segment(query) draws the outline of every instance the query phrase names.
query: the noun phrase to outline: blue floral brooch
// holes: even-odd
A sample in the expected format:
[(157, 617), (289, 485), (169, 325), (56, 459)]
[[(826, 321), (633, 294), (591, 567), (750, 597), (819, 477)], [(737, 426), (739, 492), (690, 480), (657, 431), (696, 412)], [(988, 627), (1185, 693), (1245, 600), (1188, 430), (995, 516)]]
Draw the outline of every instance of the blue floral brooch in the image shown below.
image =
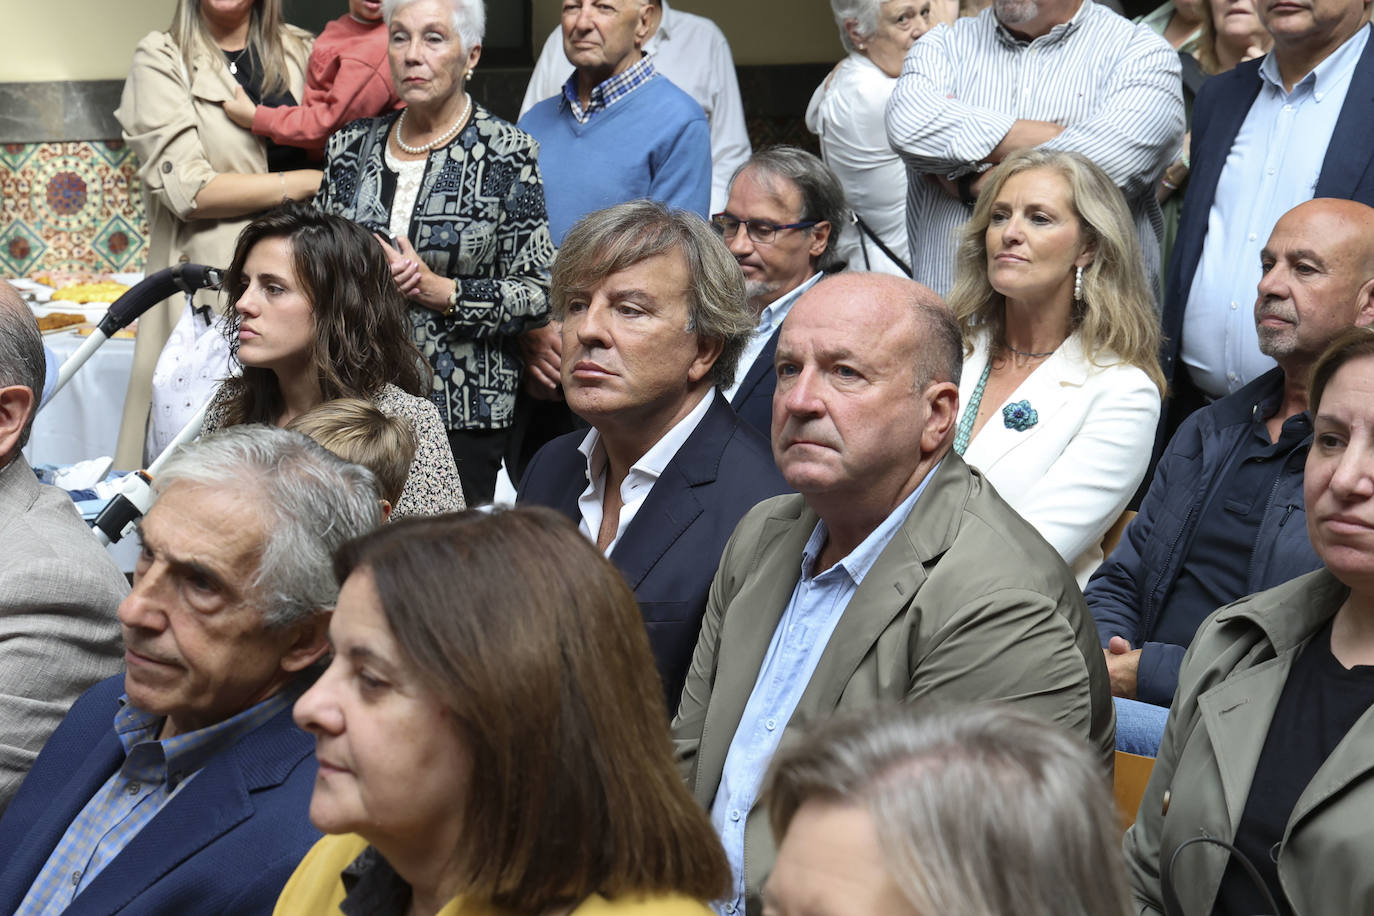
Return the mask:
[(1005, 427), (1022, 433), (1038, 423), (1038, 412), (1032, 408), (1028, 399), (1005, 405), (1002, 410)]

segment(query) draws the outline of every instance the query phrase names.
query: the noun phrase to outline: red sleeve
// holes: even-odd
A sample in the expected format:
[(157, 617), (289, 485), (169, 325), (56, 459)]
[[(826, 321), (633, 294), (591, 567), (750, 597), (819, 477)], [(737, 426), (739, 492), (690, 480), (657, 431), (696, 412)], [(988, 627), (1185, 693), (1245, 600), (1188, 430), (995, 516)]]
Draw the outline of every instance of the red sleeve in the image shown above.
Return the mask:
[(340, 61), (335, 77), (328, 86), (306, 86), (301, 105), (286, 107), (257, 106), (252, 127), (253, 133), (270, 138), (275, 143), (322, 151), (328, 138), (337, 129), (356, 119), (380, 115), (391, 107), (393, 96), (389, 80), (374, 65), (345, 56)]

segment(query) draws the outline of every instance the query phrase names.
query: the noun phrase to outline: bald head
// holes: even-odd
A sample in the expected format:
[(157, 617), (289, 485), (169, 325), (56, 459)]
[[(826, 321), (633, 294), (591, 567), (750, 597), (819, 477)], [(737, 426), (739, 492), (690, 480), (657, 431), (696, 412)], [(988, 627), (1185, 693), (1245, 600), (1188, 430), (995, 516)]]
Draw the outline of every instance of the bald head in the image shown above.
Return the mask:
[(1261, 253), (1262, 271), (1255, 311), (1260, 350), (1276, 359), (1289, 375), (1301, 374), (1335, 337), (1350, 326), (1374, 324), (1374, 208), (1354, 201), (1335, 199), (1316, 199), (1299, 204), (1280, 218)]
[[(0, 280), (0, 466), (7, 464), (14, 454), (27, 443), (38, 401), (42, 393), (46, 369), (46, 362), (41, 335), (35, 318), (16, 290), (8, 283)], [(20, 392), (18, 388), (28, 388), (28, 394)]]

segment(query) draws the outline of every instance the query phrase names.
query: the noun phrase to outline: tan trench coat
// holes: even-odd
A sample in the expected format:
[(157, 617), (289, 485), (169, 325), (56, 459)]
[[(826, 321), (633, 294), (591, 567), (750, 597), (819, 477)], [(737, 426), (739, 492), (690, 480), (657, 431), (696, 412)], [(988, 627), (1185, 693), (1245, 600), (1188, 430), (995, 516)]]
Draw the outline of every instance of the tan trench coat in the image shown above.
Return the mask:
[[(147, 274), (181, 261), (227, 268), (237, 235), (252, 217), (201, 220), (192, 218), (197, 193), (220, 173), (262, 173), (268, 169), (264, 141), (231, 122), (221, 104), (232, 98), (238, 85), (222, 59), (197, 52), (188, 73), (177, 45), (167, 32), (152, 32), (139, 41), (116, 115), (124, 138), (138, 158), (149, 236)], [(150, 404), (152, 373), (158, 357), (184, 307), (184, 297), (178, 293), (140, 317), (132, 377), (126, 397), (115, 467), (133, 469), (142, 465), (145, 427)], [(288, 25), (285, 43), (290, 91), (299, 99), (303, 88), (307, 60), (313, 39), (308, 32)], [(197, 295), (197, 305), (218, 306), (218, 293), (203, 291)]]

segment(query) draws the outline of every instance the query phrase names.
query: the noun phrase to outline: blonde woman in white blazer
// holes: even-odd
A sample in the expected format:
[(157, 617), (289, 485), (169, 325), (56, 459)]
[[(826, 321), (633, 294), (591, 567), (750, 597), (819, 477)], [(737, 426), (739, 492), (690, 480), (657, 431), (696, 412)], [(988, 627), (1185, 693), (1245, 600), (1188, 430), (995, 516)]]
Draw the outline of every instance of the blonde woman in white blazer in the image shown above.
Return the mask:
[(971, 220), (962, 228), (956, 282), (949, 299), (963, 327), (968, 352), (960, 384), (961, 413), (954, 448), (991, 481), (1000, 494), (1058, 550), (1083, 585), (1102, 559), (1101, 539), (1125, 507), (1147, 470), (1165, 384), (1157, 361), (1158, 325), (1129, 208), (1110, 178), (1083, 156), (1060, 151), (1035, 149), (1013, 153), (985, 176)]
[[(238, 233), (255, 215), (289, 199), (307, 200), (314, 196), (322, 173), (310, 167), (270, 172), (266, 141), (233, 123), (224, 112), (223, 103), (234, 98), (241, 72), (255, 72), (272, 95), (285, 90), (299, 100), (313, 36), (283, 22), (280, 0), (238, 0), (234, 2), (178, 0), (169, 30), (149, 33), (138, 43), (116, 115), (124, 138), (137, 157), (148, 224), (148, 254), (144, 270), (150, 273), (181, 261), (227, 267)], [(140, 318), (133, 373), (126, 399), (116, 464), (120, 468), (140, 467), (155, 364), (185, 305), (180, 294), (160, 304)], [(218, 294), (206, 290), (196, 295), (196, 305), (217, 308)]]

